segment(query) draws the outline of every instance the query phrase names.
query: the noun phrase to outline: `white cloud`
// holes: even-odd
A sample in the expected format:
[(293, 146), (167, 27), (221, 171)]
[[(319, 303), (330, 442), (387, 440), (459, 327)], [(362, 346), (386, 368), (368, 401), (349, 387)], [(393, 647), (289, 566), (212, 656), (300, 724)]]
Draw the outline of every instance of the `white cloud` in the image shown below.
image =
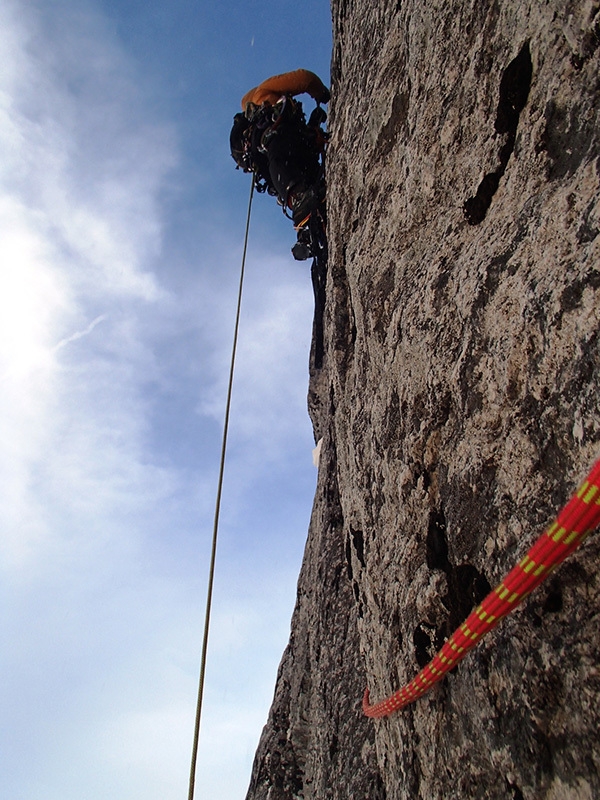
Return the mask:
[[(138, 100), (133, 69), (107, 36), (101, 20), (82, 4), (49, 12), (44, 4), (0, 3), (0, 472), (0, 562), (4, 609), (0, 636), (11, 644), (0, 656), (0, 675), (11, 696), (4, 699), (6, 732), (4, 783), (12, 797), (25, 786), (29, 797), (75, 797), (83, 763), (101, 780), (95, 735), (124, 717), (156, 715), (179, 726), (180, 689), (161, 680), (171, 658), (154, 658), (149, 679), (138, 680), (159, 703), (139, 712), (131, 704), (132, 666), (147, 664), (152, 648), (165, 646), (165, 622), (157, 609), (178, 620), (177, 629), (190, 616), (188, 596), (171, 592), (147, 548), (178, 492), (186, 490), (176, 472), (154, 463), (146, 445), (149, 400), (143, 388), (159, 371), (143, 315), (150, 306), (159, 318), (168, 299), (152, 273), (161, 249), (161, 214), (159, 196), (175, 158), (174, 139), (166, 126), (148, 120)], [(102, 705), (101, 680), (116, 682), (122, 690), (111, 695), (119, 710)], [(128, 742), (125, 757), (135, 771), (140, 742)], [(35, 753), (35, 769), (24, 771), (21, 744)], [(68, 761), (77, 752), (82, 761)]]
[[(301, 270), (289, 259), (265, 256), (251, 260), (247, 272), (243, 299), (241, 324), (237, 350), (232, 408), (234, 423), (232, 434), (238, 441), (261, 442), (264, 448), (261, 458), (267, 460), (281, 458), (281, 441), (292, 434), (299, 418), (303, 420), (302, 436), (306, 437), (309, 424), (306, 409), (306, 398), (313, 301), (309, 270)], [(222, 419), (233, 333), (234, 296), (231, 290), (231, 311), (228, 335), (224, 331), (214, 353), (213, 367), (218, 380), (202, 398), (200, 412), (218, 420)]]
[(173, 139), (165, 127), (147, 122), (137, 102), (131, 67), (103, 33), (102, 21), (83, 6), (72, 16), (66, 7), (50, 39), (34, 6), (7, 2), (0, 7), (0, 229), (0, 377), (3, 387), (0, 403), (0, 517), (3, 557), (13, 567), (43, 553), (43, 538), (50, 532), (50, 508), (106, 515), (127, 497), (157, 491), (165, 475), (140, 462), (145, 413), (136, 383), (142, 370), (152, 370), (152, 355), (140, 336), (136, 302), (158, 302), (162, 295), (150, 269), (161, 248), (158, 195), (174, 159)]
[(104, 321), (108, 317), (103, 314), (97, 317), (83, 330), (75, 332), (64, 338), (55, 345), (54, 350), (55, 352), (71, 343), (88, 335), (92, 332), (97, 325)]

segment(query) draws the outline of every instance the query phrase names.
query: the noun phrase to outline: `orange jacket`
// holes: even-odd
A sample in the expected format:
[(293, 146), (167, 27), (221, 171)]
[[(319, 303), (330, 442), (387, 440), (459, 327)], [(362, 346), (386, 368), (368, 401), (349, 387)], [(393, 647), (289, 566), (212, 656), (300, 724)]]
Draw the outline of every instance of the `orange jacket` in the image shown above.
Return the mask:
[(324, 103), (328, 102), (330, 95), (329, 91), (315, 73), (304, 69), (299, 69), (274, 76), (266, 80), (246, 93), (242, 99), (242, 108), (245, 112), (248, 103), (259, 106), (266, 102), (273, 106), (284, 94), (293, 96), (307, 92), (319, 103)]

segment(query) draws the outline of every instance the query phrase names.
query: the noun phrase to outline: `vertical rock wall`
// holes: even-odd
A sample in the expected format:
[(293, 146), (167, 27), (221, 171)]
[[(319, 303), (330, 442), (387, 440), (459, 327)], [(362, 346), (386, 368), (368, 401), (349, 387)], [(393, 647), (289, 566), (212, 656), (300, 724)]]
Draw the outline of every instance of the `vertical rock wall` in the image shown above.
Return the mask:
[(312, 371), (308, 400), (317, 438), (324, 439), (314, 508), (289, 644), (282, 661), (272, 709), (257, 752), (248, 800), (519, 798), (600, 798), (600, 620), (599, 537), (593, 538), (426, 697), (385, 721), (367, 722), (359, 708), (366, 683), (375, 702), (412, 678), (480, 598), (518, 560), (600, 454), (600, 127), (600, 3), (582, 0), (332, 0), (334, 42), (328, 164), (329, 256), (323, 368)]

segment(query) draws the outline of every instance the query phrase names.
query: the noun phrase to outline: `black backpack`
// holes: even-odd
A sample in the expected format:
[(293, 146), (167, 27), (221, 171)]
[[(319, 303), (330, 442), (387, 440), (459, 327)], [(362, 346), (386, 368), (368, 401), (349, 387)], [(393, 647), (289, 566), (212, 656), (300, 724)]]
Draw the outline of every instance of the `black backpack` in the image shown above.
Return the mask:
[(244, 114), (240, 112), (235, 115), (232, 129), (230, 135), (230, 146), (231, 154), (238, 167), (243, 169), (246, 172), (252, 171), (249, 134), (250, 132), (251, 124)]

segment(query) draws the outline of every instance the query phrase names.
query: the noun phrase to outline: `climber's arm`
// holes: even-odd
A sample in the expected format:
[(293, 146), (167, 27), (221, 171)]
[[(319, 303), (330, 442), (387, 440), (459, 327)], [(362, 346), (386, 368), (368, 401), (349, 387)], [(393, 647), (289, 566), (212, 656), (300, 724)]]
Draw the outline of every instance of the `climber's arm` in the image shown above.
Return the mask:
[(248, 102), (254, 105), (262, 105), (265, 101), (274, 104), (284, 95), (296, 95), (308, 92), (318, 103), (327, 103), (330, 97), (329, 91), (316, 74), (308, 70), (299, 69), (293, 71), (274, 76), (264, 81), (258, 86), (250, 90), (242, 99), (242, 107), (245, 111)]

